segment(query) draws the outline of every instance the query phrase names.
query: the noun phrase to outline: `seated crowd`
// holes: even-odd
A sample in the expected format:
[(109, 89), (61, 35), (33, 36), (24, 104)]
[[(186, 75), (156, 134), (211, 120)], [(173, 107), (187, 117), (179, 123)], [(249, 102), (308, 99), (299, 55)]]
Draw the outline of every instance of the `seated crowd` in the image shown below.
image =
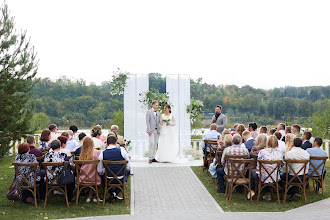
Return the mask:
[[(281, 122), (276, 129), (272, 129), (267, 133), (267, 126), (261, 126), (258, 134), (257, 129), (257, 123), (250, 123), (247, 130), (243, 124), (235, 124), (231, 132), (224, 130), (221, 134), (217, 132), (217, 124), (211, 124), (209, 133), (206, 133), (201, 146), (204, 154), (204, 168), (208, 170), (213, 178), (217, 178), (218, 184), (218, 193), (225, 193), (226, 189), (225, 178), (228, 174), (229, 165), (226, 160), (226, 155), (246, 155), (246, 158), (255, 158), (256, 160), (281, 161), (281, 167), (278, 177), (280, 188), (284, 189), (286, 178), (293, 178), (295, 172), (301, 180), (305, 176), (307, 187), (309, 187), (307, 176), (317, 176), (317, 172), (312, 173), (314, 170), (310, 164), (311, 162), (321, 175), (323, 167), (324, 171), (323, 180), (326, 172), (325, 167), (321, 166), (322, 160), (310, 160), (310, 156), (327, 157), (327, 152), (321, 149), (323, 141), (320, 137), (314, 137), (312, 144), (310, 141), (312, 135), (310, 131), (306, 131), (300, 136), (301, 127), (295, 124), (290, 127)], [(274, 182), (266, 174), (275, 168), (278, 164), (264, 164), (263, 169), (259, 169), (259, 163), (256, 162), (256, 166), (251, 171), (251, 192), (246, 194), (248, 199), (255, 194), (255, 184), (261, 178), (261, 182)], [(285, 160), (309, 160), (306, 166), (305, 175), (303, 169), (304, 163), (293, 163), (286, 176), (285, 164)], [(298, 187), (294, 186), (288, 189), (289, 200), (295, 201), (301, 197)], [(265, 187), (263, 199), (267, 200), (271, 200), (271, 195), (269, 189)], [(217, 141), (217, 147), (215, 144), (206, 146), (205, 140)], [(318, 181), (316, 193), (320, 193), (321, 184)], [(212, 151), (210, 156), (210, 147), (215, 147), (216, 152)], [(271, 174), (274, 180), (277, 180), (275, 172)], [(299, 179), (294, 179), (294, 182), (299, 182)], [(212, 160), (214, 161), (208, 161), (209, 156)], [(220, 159), (218, 155), (222, 155)]]
[[(102, 137), (102, 131), (100, 126), (96, 126), (92, 129), (91, 138), (84, 133), (77, 134), (78, 128), (74, 125), (70, 126), (70, 130), (64, 132), (59, 136), (57, 136), (57, 125), (51, 124), (47, 130), (43, 130), (36, 149), (36, 140), (34, 136), (27, 136), (27, 143), (23, 143), (18, 146), (18, 151), (19, 155), (15, 158), (15, 163), (26, 163), (47, 162), (67, 163), (67, 167), (75, 177), (75, 181), (70, 184), (66, 184), (68, 202), (75, 200), (74, 192), (77, 181), (90, 184), (94, 181), (90, 180), (96, 178), (96, 183), (99, 192), (102, 184), (106, 183), (105, 179), (112, 179), (113, 175), (106, 171), (102, 161), (127, 161), (125, 176), (116, 176), (121, 179), (127, 182), (130, 172), (130, 159), (125, 147), (125, 141), (123, 137), (118, 135), (118, 125), (112, 125), (110, 134), (105, 138)], [(58, 180), (54, 176), (58, 176), (64, 168), (64, 164), (61, 166), (47, 166), (46, 172), (44, 166), (38, 166), (37, 178), (36, 178), (39, 188), (38, 192), (41, 199), (45, 199), (46, 191), (46, 182), (48, 179), (48, 184), (59, 185)], [(33, 167), (25, 166), (18, 166), (18, 171), (17, 178), (19, 182), (23, 181), (23, 185), (28, 185), (23, 179), (23, 175), (28, 175), (27, 180), (32, 183), (35, 177), (34, 172), (30, 172)], [(94, 173), (92, 164), (88, 164), (82, 165), (78, 181), (75, 166), (76, 160), (85, 161), (98, 160), (97, 168)], [(121, 190), (117, 187), (109, 189), (110, 195), (107, 201), (110, 202), (113, 200), (120, 202), (123, 198), (119, 197)], [(22, 201), (25, 203), (35, 203), (33, 193), (27, 190), (22, 190)], [(94, 190), (90, 189), (86, 202), (104, 202), (100, 198), (98, 201)], [(108, 169), (113, 170), (114, 173), (124, 165), (108, 165)], [(86, 175), (92, 178), (85, 178)]]

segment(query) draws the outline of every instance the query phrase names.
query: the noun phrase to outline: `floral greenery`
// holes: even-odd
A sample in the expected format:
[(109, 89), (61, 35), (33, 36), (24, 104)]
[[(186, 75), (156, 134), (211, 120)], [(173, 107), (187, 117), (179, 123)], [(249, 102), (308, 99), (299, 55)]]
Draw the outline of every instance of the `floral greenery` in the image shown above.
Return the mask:
[(151, 108), (152, 104), (152, 103), (154, 100), (158, 101), (159, 107), (158, 107), (160, 112), (163, 113), (164, 106), (167, 104), (171, 105), (170, 101), (169, 103), (169, 98), (168, 93), (159, 93), (159, 91), (155, 89), (151, 88), (147, 91), (139, 94), (139, 96), (142, 98), (138, 100), (142, 103), (143, 107)]
[(191, 98), (191, 100), (190, 105), (187, 105), (187, 113), (191, 114), (190, 115), (191, 125), (191, 129), (194, 129), (202, 127), (202, 118), (204, 113), (203, 108), (204, 106), (202, 101)]
[(111, 89), (110, 91), (112, 95), (122, 95), (124, 92), (126, 86), (126, 82), (128, 78), (129, 80), (129, 72), (124, 72), (119, 69), (118, 70), (113, 72), (111, 83)]
[(324, 111), (320, 113), (318, 112), (314, 113), (311, 117), (308, 118), (304, 125), (304, 127), (308, 127), (312, 128), (312, 133), (314, 137), (320, 137), (324, 139), (330, 139), (330, 116), (329, 118), (330, 112), (330, 106), (327, 106), (327, 107)]

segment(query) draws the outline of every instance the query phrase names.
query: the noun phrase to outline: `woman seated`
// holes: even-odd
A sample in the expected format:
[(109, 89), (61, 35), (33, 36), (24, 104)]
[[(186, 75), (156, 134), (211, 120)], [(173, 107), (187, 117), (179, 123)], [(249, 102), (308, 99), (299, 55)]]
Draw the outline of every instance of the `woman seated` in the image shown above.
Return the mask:
[(66, 148), (66, 146), (68, 138), (64, 136), (59, 136), (58, 139), (61, 143), (61, 146), (59, 152), (65, 153), (68, 157), (71, 157), (72, 156), (70, 150), (69, 152)]
[(97, 126), (96, 126), (92, 129), (91, 133), (92, 139), (93, 137), (94, 147), (97, 149), (103, 150), (105, 149), (105, 145), (103, 141), (101, 139), (100, 141), (101, 133), (102, 135), (100, 128), (99, 130)]
[(76, 150), (75, 148), (74, 156), (77, 157), (75, 156), (80, 156), (81, 150), (83, 143), (84, 138), (87, 136), (83, 131), (82, 134), (81, 132), (78, 136), (79, 142), (78, 148)]
[(288, 133), (287, 135), (286, 133), (285, 140), (285, 144), (286, 146), (285, 153), (291, 150), (293, 146), (293, 141), (296, 136), (293, 134), (292, 133)]
[[(100, 151), (95, 149), (93, 139), (90, 137), (85, 137), (83, 143), (79, 160), (98, 160), (99, 154), (100, 156)], [(83, 180), (87, 176), (84, 174), (88, 174), (93, 167), (95, 165), (91, 164), (87, 164), (82, 166), (81, 170), (85, 172), (80, 172), (80, 176), (79, 180), (80, 182), (84, 180), (83, 184), (84, 183), (88, 183), (86, 184), (95, 183), (89, 179)], [(97, 185), (100, 186), (101, 184), (101, 178), (97, 172), (96, 169), (95, 171), (89, 174), (88, 177), (90, 177), (93, 181), (95, 178), (95, 174), (96, 176)], [(89, 195), (86, 201), (86, 202), (90, 202), (93, 195), (93, 191), (94, 190), (90, 189)], [(95, 194), (93, 201), (93, 202), (97, 202), (96, 196)], [(104, 201), (100, 200), (98, 201), (102, 202)]]
[[(59, 140), (55, 140), (51, 142), (50, 146), (52, 150), (52, 151), (45, 154), (44, 158), (44, 162), (60, 162), (62, 163), (69, 160), (66, 153), (60, 152), (61, 148), (61, 143)], [(48, 166), (48, 168), (54, 175), (58, 176), (62, 170), (64, 166)], [(75, 183), (67, 185), (67, 192), (69, 201), (73, 200), (73, 194)], [(48, 178), (48, 183), (51, 183), (53, 180), (53, 176), (48, 170), (46, 174)], [(68, 168), (72, 170), (72, 168), (71, 164), (68, 164)], [(54, 185), (58, 184), (56, 179), (52, 184)]]
[[(37, 160), (34, 154), (29, 154), (30, 150), (30, 147), (28, 143), (23, 143), (19, 145), (18, 150), (19, 155), (15, 158), (15, 163), (37, 163)], [(34, 172), (29, 173), (33, 167), (29, 167), (25, 166), (23, 167), (19, 167), (18, 170), (23, 173), (22, 174), (26, 176), (28, 174), (30, 175), (26, 177), (29, 182), (33, 185), (35, 176), (34, 177)], [(34, 204), (34, 200), (32, 192), (28, 190), (23, 190), (22, 193), (22, 202), (26, 203), (30, 203)], [(19, 172), (17, 177), (19, 182), (23, 181), (23, 177)], [(25, 180), (22, 185), (27, 186), (28, 186), (28, 184)], [(39, 182), (40, 180), (40, 176), (37, 176), (36, 180)], [(37, 173), (39, 173), (39, 165), (37, 168)]]
[[(258, 154), (258, 160), (271, 160), (269, 161), (278, 160), (283, 160), (283, 157), (281, 152), (277, 149), (278, 145), (278, 140), (276, 136), (272, 135), (268, 137), (267, 141), (266, 148), (261, 150)], [(278, 164), (264, 164), (264, 168), (268, 170), (261, 169), (261, 175), (259, 172), (259, 162), (257, 165), (257, 169), (252, 169), (251, 176), (251, 189), (255, 189), (255, 180), (259, 180), (260, 176), (262, 181), (269, 183), (273, 182), (272, 179), (276, 180), (276, 173), (274, 172), (271, 174), (272, 178), (267, 178), (268, 174), (267, 175), (267, 170), (270, 174), (271, 172), (277, 165)], [(271, 200), (271, 196), (269, 192), (267, 192), (267, 193), (263, 198), (267, 200)], [(251, 190), (252, 192), (248, 194), (248, 199), (251, 196), (255, 195), (255, 191)], [(280, 172), (278, 172), (278, 182), (280, 179)]]
[(266, 135), (260, 134), (262, 135), (258, 135), (254, 144), (255, 146), (251, 149), (250, 154), (251, 155), (258, 155), (259, 152), (266, 147), (267, 137)]
[(48, 144), (48, 143), (50, 139), (51, 134), (50, 130), (46, 129), (48, 130), (43, 130), (41, 134), (41, 136), (38, 143), (37, 149), (41, 150), (42, 151), (49, 151), (50, 149), (49, 145)]
[(230, 135), (225, 135), (225, 137), (223, 139), (223, 146), (221, 146), (218, 150), (222, 151), (227, 147), (232, 146), (233, 142), (233, 137)]

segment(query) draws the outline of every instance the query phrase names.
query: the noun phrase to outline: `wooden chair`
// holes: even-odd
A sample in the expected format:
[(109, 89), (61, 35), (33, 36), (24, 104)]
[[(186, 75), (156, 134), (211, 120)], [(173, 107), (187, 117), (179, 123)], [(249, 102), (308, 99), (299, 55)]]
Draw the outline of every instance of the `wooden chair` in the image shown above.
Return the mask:
[[(35, 162), (37, 163), (12, 163), (13, 166), (14, 164), (15, 170), (15, 177), (19, 176), (18, 175), (22, 176), (22, 180), (19, 183), (21, 190), (29, 190), (33, 195), (35, 203), (35, 207), (37, 208), (37, 191), (39, 188), (39, 184), (36, 184), (37, 172), (37, 168), (39, 164), (39, 163)], [(30, 168), (30, 171), (25, 175), (20, 171), (19, 167), (23, 167)], [(33, 173), (34, 175), (33, 183), (28, 180), (28, 176)], [(15, 206), (15, 202), (14, 200), (14, 204)]]
[(47, 150), (41, 150), (43, 154), (44, 155), (50, 151)]
[[(251, 192), (251, 174), (253, 159), (234, 159), (230, 158), (229, 161), (229, 165), (228, 176), (227, 180), (229, 189), (228, 188), (229, 196), (229, 203), (231, 202), (232, 194), (235, 188), (239, 185), (245, 186), (244, 187), (244, 189), (248, 189), (247, 193)], [(250, 200), (252, 205), (253, 204), (252, 197), (251, 195)], [(248, 177), (246, 177), (246, 174), (248, 174)]]
[[(311, 180), (313, 181), (314, 192), (318, 192), (319, 188), (318, 189), (318, 184), (320, 184), (322, 188), (322, 195), (324, 195), (324, 190), (323, 179), (325, 166), (328, 158), (328, 156), (322, 157), (314, 156), (310, 156), (310, 160), (309, 167), (310, 165), (313, 169), (312, 174), (311, 172), (308, 176), (308, 183), (310, 179)], [(311, 160), (322, 160), (321, 164), (319, 166), (315, 167)], [(317, 171), (322, 165), (322, 170), (321, 174)], [(314, 175), (316, 174), (317, 176)]]
[[(46, 182), (46, 188), (45, 197), (44, 208), (46, 208), (47, 201), (49, 196), (50, 196), (50, 192), (54, 190), (58, 190), (62, 192), (65, 196), (67, 208), (69, 205), (67, 193), (67, 186), (65, 185), (58, 185), (57, 182), (59, 176), (52, 172), (49, 167), (57, 166), (58, 167), (64, 167), (62, 169), (66, 168), (69, 162), (67, 161), (65, 161), (63, 166), (63, 162), (42, 162), (42, 166), (43, 166), (45, 170)], [(48, 174), (53, 177), (52, 181), (49, 182), (49, 179)]]
[[(99, 162), (99, 160), (84, 160), (80, 161), (78, 160), (74, 160), (75, 167), (76, 169), (77, 179), (76, 184), (77, 182), (77, 186), (76, 193), (77, 191), (76, 201), (76, 205), (78, 205), (79, 196), (82, 190), (86, 188), (89, 188), (95, 192), (97, 198), (98, 204), (99, 206), (99, 195), (97, 183), (97, 175), (98, 177), (97, 170), (97, 166)], [(86, 173), (82, 168), (87, 165), (89, 165), (90, 170)], [(85, 178), (80, 178), (81, 174), (83, 174)]]
[[(284, 159), (285, 164), (286, 168), (286, 175), (285, 188), (283, 204), (285, 204), (286, 198), (288, 191), (290, 188), (295, 186), (298, 187), (299, 191), (301, 191), (302, 190), (305, 202), (305, 204), (307, 203), (306, 196), (306, 174), (305, 176), (306, 171), (306, 167), (309, 162), (309, 160), (294, 160)], [(298, 172), (294, 172), (296, 171), (292, 168), (292, 164), (296, 164), (294, 163), (298, 164), (302, 164), (302, 165)], [(302, 179), (300, 179), (298, 173), (302, 172), (301, 171), (303, 172)], [(292, 174), (290, 180), (289, 178), (289, 171), (292, 171), (293, 175)]]
[(257, 167), (257, 165), (258, 155), (253, 154), (252, 156), (251, 154), (251, 158), (255, 159), (254, 160), (252, 165), (252, 169), (256, 169)]
[(69, 152), (71, 153), (71, 157), (74, 158), (75, 157), (74, 153), (76, 152), (74, 151)]
[[(248, 155), (246, 154), (244, 155), (225, 155), (225, 168), (226, 166), (228, 171), (229, 163), (229, 159), (248, 159)], [(225, 179), (226, 187), (225, 191), (225, 195), (228, 196), (228, 188), (229, 188), (227, 179), (228, 175), (227, 175), (223, 178)]]
[[(258, 189), (257, 204), (259, 204), (259, 200), (262, 189), (268, 186), (271, 187), (271, 193), (273, 198), (273, 187), (276, 191), (277, 195), (277, 200), (280, 205), (280, 202), (278, 178), (280, 172), (280, 168), (282, 161), (283, 160), (273, 160), (275, 161), (267, 160), (257, 160), (257, 161), (259, 164), (259, 180)], [(266, 178), (263, 180), (262, 181), (261, 175), (262, 171), (265, 171), (266, 173)], [(267, 170), (265, 166), (272, 166), (270, 165), (275, 165), (273, 169), (270, 171)], [(272, 174), (276, 175), (275, 179), (273, 178)], [(272, 182), (267, 182), (265, 181), (269, 180)]]
[(217, 165), (218, 163), (218, 168), (221, 168), (222, 167), (221, 160), (223, 152), (223, 151), (218, 150), (216, 153), (216, 155), (218, 158)]
[(42, 163), (44, 160), (44, 156), (39, 156), (41, 157), (36, 157), (37, 160), (39, 164), (40, 169), (42, 167)]
[[(126, 164), (127, 166), (128, 161), (124, 160), (125, 161), (112, 161), (102, 160), (105, 170), (105, 185), (104, 192), (103, 205), (105, 205), (106, 197), (106, 196), (108, 192), (111, 188), (116, 188), (118, 187), (121, 191), (122, 192), (124, 201), (126, 206), (125, 186)], [(111, 166), (121, 166), (120, 170), (118, 167), (118, 172), (115, 173), (111, 168)], [(124, 177), (120, 178), (119, 179), (119, 175)], [(111, 178), (108, 177), (109, 174)]]
[[(207, 166), (207, 171), (211, 162), (212, 163), (213, 160), (216, 154), (217, 148), (218, 147), (214, 147), (214, 145), (217, 146), (217, 141), (211, 140), (204, 140), (205, 145), (204, 154), (204, 158), (203, 173), (205, 169)], [(207, 153), (206, 149), (208, 148), (211, 150)]]

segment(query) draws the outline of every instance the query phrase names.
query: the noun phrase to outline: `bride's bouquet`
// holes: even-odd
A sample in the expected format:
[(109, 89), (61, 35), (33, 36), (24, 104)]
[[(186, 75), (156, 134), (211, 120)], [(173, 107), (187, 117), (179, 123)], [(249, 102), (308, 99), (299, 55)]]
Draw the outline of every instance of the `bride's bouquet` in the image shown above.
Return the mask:
[(165, 126), (168, 124), (166, 123), (170, 121), (170, 118), (167, 116), (163, 116), (162, 119), (163, 122), (165, 122)]

